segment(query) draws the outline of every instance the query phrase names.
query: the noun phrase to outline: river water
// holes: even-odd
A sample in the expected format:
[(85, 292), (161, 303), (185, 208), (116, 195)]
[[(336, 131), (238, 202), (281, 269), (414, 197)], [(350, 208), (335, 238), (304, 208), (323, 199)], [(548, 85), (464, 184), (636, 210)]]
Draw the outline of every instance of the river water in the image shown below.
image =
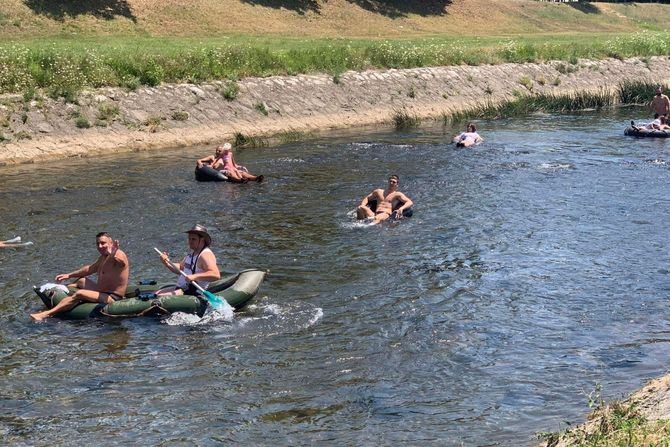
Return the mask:
[[(307, 142), (237, 152), (237, 161), (266, 176), (266, 183), (242, 185), (195, 183), (192, 171), (193, 159), (208, 153), (205, 147), (80, 159), (0, 168), (0, 240), (20, 235), (34, 246), (0, 252), (0, 437), (5, 445), (342, 445), (531, 446), (537, 432), (558, 430), (582, 420), (599, 384), (604, 398), (619, 398), (666, 371), (670, 351), (667, 297), (670, 286), (670, 244), (666, 233), (670, 204), (670, 141), (624, 138), (623, 129), (633, 111), (627, 110), (564, 116), (543, 115), (478, 123), (486, 142), (475, 149), (457, 149), (445, 143), (455, 129), (432, 125), (410, 132), (369, 129), (330, 134)], [(109, 230), (130, 257), (132, 279), (176, 280), (158, 263), (154, 245), (177, 255), (187, 252), (184, 231), (197, 222), (209, 227), (223, 272), (255, 267), (271, 270), (252, 306), (229, 321), (199, 322), (180, 318), (33, 322), (27, 316), (42, 306), (30, 288), (96, 259), (94, 234)], [(371, 227), (356, 223), (351, 212), (366, 193), (385, 184), (389, 173), (400, 174), (402, 190), (416, 202), (412, 219)]]

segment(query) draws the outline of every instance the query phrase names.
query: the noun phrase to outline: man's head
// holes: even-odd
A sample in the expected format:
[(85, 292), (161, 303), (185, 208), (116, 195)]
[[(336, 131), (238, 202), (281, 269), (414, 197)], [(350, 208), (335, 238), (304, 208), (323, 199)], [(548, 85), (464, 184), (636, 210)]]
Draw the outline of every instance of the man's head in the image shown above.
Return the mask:
[(656, 95), (659, 96), (661, 95), (663, 91), (663, 87), (660, 85), (658, 85), (656, 91)]
[(185, 232), (188, 234), (188, 242), (190, 250), (200, 250), (206, 247), (211, 245), (211, 237), (208, 232), (206, 227), (196, 224), (189, 230)]
[(113, 240), (110, 234), (106, 232), (101, 232), (96, 235), (96, 247), (98, 251), (102, 255), (107, 255), (111, 253), (112, 248), (113, 244)]
[(397, 175), (393, 174), (394, 175), (389, 176), (388, 181), (389, 181), (389, 185), (397, 187), (399, 183), (399, 178)]

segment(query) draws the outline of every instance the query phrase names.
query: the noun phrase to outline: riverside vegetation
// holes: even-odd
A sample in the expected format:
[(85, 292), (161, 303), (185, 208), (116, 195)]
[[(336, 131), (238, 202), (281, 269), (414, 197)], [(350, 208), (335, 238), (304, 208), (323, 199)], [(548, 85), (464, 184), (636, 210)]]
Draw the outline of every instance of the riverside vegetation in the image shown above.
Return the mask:
[[(198, 43), (182, 39), (124, 38), (75, 40), (57, 39), (47, 44), (43, 41), (0, 43), (0, 93), (23, 93), (41, 89), (52, 98), (63, 97), (72, 102), (81, 89), (112, 86), (135, 89), (143, 85), (154, 86), (164, 83), (198, 83), (226, 79), (233, 81), (245, 77), (325, 72), (333, 74), (335, 80), (343, 71), (352, 70), (423, 67), (467, 64), (472, 65), (536, 62), (555, 60), (565, 61), (564, 70), (569, 71), (579, 58), (591, 59), (641, 57), (670, 54), (670, 32), (640, 32), (617, 36), (597, 35), (585, 40), (581, 36), (553, 37), (549, 40), (536, 37), (458, 39), (449, 37), (412, 40), (358, 40), (344, 39), (330, 40), (316, 39), (307, 44), (287, 38), (270, 43), (251, 38), (236, 44), (221, 44), (221, 39), (199, 39)], [(235, 83), (230, 83), (221, 92), (226, 98), (235, 99)]]
[(542, 447), (670, 447), (670, 421), (663, 418), (649, 418), (640, 407), (640, 403), (635, 397), (606, 403), (601, 396), (602, 388), (597, 384), (595, 390), (588, 395), (588, 406), (592, 411), (585, 425), (567, 429), (561, 433), (557, 432), (539, 433), (537, 437), (543, 441)]

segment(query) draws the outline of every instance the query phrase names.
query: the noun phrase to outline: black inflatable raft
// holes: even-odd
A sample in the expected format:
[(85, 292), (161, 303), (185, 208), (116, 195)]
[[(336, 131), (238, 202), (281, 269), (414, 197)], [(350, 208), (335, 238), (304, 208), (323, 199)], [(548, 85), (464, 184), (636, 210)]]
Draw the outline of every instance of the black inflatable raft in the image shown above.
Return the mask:
[(236, 180), (232, 179), (228, 177), (221, 171), (216, 170), (209, 166), (205, 165), (201, 167), (196, 167), (195, 172), (195, 177), (196, 181), (203, 182), (229, 182), (240, 183)]
[(629, 136), (639, 137), (662, 138), (666, 138), (670, 137), (670, 131), (666, 130), (652, 130), (641, 127), (635, 127), (629, 126), (624, 130), (624, 135)]
[[(207, 308), (207, 301), (199, 297), (187, 295), (180, 295), (157, 297), (151, 292), (159, 289), (157, 285), (145, 285), (133, 288), (129, 287), (126, 295), (127, 299), (117, 301), (111, 304), (83, 303), (68, 311), (56, 316), (66, 319), (80, 320), (92, 317), (123, 317), (156, 316), (179, 312), (195, 314), (202, 316)], [(209, 284), (208, 290), (224, 299), (236, 310), (243, 308), (256, 294), (267, 272), (251, 268)], [(59, 289), (53, 289), (42, 292), (35, 286), (34, 290), (47, 308), (52, 308), (62, 300), (67, 294)]]

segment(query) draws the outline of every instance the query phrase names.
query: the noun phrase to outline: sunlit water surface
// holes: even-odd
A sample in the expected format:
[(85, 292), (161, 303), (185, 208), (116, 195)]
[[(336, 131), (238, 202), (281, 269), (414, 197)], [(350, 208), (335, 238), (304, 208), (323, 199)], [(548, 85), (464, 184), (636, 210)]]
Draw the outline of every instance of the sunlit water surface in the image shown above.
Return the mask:
[[(564, 429), (564, 421), (579, 422), (587, 411), (587, 395), (602, 383), (605, 398), (618, 398), (665, 372), (670, 354), (667, 294), (669, 289), (670, 140), (635, 140), (622, 135), (631, 109), (605, 115), (547, 116), (478, 123), (487, 142), (469, 151), (445, 144), (455, 129), (434, 126), (407, 133), (379, 130), (342, 132), (308, 142), (237, 152), (237, 161), (266, 176), (266, 183), (242, 185), (195, 183), (192, 160), (208, 153), (206, 147), (0, 167), (0, 240), (19, 235), (35, 244), (24, 249), (0, 251), (0, 438), (11, 445), (362, 445), (531, 446), (537, 432)], [(133, 279), (176, 280), (158, 262), (154, 246), (178, 255), (186, 253), (185, 230), (197, 222), (210, 227), (221, 268), (228, 273), (255, 266), (271, 270), (254, 304), (232, 319), (201, 322), (181, 315), (166, 321), (147, 319), (31, 322), (28, 315), (42, 307), (30, 288), (95, 259), (94, 234), (110, 230), (131, 259)], [(402, 190), (416, 201), (414, 218), (373, 228), (355, 223), (351, 213), (364, 194), (385, 183), (389, 173), (400, 174)]]

